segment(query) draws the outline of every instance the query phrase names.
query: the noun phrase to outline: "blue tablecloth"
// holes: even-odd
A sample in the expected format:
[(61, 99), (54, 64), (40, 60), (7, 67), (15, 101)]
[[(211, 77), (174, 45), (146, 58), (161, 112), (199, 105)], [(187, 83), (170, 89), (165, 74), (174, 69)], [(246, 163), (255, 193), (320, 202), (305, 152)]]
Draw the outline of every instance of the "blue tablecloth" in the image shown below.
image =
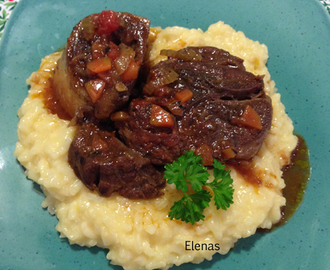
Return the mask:
[[(7, 22), (12, 12), (19, 1), (20, 0), (0, 0), (0, 41)], [(320, 0), (321, 4), (323, 5), (330, 15), (330, 0)], [(299, 4), (297, 1), (297, 5)], [(25, 0), (21, 0), (23, 1)]]

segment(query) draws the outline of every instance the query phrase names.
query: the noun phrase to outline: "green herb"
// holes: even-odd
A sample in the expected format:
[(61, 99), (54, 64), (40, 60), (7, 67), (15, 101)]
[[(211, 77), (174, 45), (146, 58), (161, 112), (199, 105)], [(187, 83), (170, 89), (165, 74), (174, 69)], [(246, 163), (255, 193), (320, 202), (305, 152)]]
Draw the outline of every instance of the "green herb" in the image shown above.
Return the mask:
[[(212, 190), (214, 195), (214, 201), (217, 209), (227, 210), (233, 202), (233, 194), (234, 190), (232, 186), (233, 181), (230, 175), (230, 171), (225, 170), (225, 165), (214, 159), (213, 165), (214, 169), (213, 171), (214, 179), (212, 182), (207, 182), (210, 175), (209, 174), (206, 167), (202, 165), (203, 161), (201, 156), (195, 155), (193, 151), (186, 151), (184, 155), (179, 158), (171, 164), (166, 164), (165, 169), (164, 176), (169, 184), (175, 184), (177, 189), (183, 191), (183, 197), (172, 206), (169, 213), (169, 217), (172, 219), (179, 219), (185, 222), (193, 224), (205, 218), (203, 212), (205, 208), (209, 206), (212, 196), (210, 192), (202, 188), (206, 186)], [(189, 186), (190, 188), (193, 192), (189, 192)]]

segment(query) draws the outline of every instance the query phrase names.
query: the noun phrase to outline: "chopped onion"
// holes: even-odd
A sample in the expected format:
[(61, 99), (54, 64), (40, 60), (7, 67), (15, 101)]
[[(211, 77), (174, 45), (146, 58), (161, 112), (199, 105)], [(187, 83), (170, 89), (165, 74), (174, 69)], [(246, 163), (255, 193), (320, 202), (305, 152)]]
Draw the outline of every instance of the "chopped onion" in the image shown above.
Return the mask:
[(150, 81), (146, 84), (145, 85), (143, 89), (143, 93), (147, 95), (152, 95), (153, 93), (157, 88), (158, 87), (154, 85), (153, 81)]
[(89, 16), (90, 17), (83, 18), (80, 25), (80, 29), (82, 37), (87, 40), (92, 40), (94, 36), (95, 32), (95, 28), (93, 20), (93, 18)]
[(121, 43), (119, 46), (120, 54), (118, 58), (116, 59), (115, 66), (118, 73), (120, 75), (127, 69), (131, 61), (134, 59), (135, 55), (135, 51), (130, 47), (125, 45), (126, 44)]
[(159, 86), (160, 85), (166, 85), (171, 83), (177, 80), (179, 76), (178, 73), (176, 73), (174, 69), (170, 68), (163, 68), (161, 74), (164, 76), (157, 78)]
[(127, 86), (123, 83), (121, 82), (117, 82), (119, 83), (116, 83), (115, 87), (118, 92), (123, 92), (128, 90)]
[(153, 74), (153, 79), (150, 80), (144, 87), (143, 92), (148, 95), (151, 95), (154, 91), (156, 89), (160, 87), (171, 83), (177, 80), (179, 76), (178, 73), (176, 73), (174, 69), (170, 68), (162, 68), (156, 71), (158, 72)]
[(176, 58), (183, 61), (200, 62), (203, 58), (201, 54), (190, 48), (185, 48), (177, 51), (165, 49), (161, 50), (160, 54), (166, 56), (174, 58)]

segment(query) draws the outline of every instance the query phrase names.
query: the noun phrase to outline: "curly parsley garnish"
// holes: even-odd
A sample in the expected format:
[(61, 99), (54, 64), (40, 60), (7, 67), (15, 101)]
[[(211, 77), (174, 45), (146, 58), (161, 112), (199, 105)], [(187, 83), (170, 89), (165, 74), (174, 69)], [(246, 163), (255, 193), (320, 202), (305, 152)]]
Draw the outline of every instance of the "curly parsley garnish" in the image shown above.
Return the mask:
[[(230, 175), (230, 171), (225, 170), (225, 165), (214, 159), (213, 165), (214, 169), (213, 171), (214, 179), (212, 182), (207, 182), (209, 175), (207, 168), (202, 165), (202, 157), (195, 155), (193, 151), (186, 151), (184, 155), (179, 158), (171, 164), (166, 164), (165, 169), (164, 176), (169, 184), (175, 184), (177, 189), (183, 191), (183, 197), (172, 206), (169, 213), (170, 218), (184, 221), (184, 222), (193, 224), (205, 218), (203, 211), (206, 207), (208, 207), (212, 197), (211, 193), (207, 190), (208, 188), (212, 190), (215, 204), (217, 209), (227, 210), (233, 202), (233, 194), (234, 190), (232, 186), (233, 180)], [(194, 192), (193, 193), (189, 192), (189, 185)], [(209, 187), (204, 190), (203, 187)]]

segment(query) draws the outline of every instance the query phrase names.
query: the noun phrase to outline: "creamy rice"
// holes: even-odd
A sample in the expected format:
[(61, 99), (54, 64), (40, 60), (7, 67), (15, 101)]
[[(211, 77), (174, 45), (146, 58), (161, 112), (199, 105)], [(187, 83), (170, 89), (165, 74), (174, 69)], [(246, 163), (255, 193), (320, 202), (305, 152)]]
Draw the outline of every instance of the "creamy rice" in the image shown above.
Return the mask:
[[(149, 53), (149, 59), (153, 64), (163, 59), (158, 55), (162, 48), (178, 49), (190, 45), (202, 46), (206, 45), (221, 48), (243, 59), (246, 69), (255, 74), (264, 74), (265, 91), (272, 98), (273, 108), (273, 116), (272, 127), (258, 154), (254, 157), (253, 162), (263, 177), (262, 185), (257, 187), (244, 180), (240, 174), (231, 167), (231, 174), (234, 181), (234, 203), (227, 211), (217, 210), (213, 205), (205, 210), (205, 220), (193, 225), (169, 219), (168, 214), (170, 208), (180, 195), (173, 185), (166, 185), (164, 196), (150, 200), (132, 200), (115, 195), (108, 198), (102, 197), (88, 190), (76, 176), (68, 163), (68, 150), (76, 130), (68, 121), (63, 120), (52, 114), (45, 108), (41, 92), (48, 86), (48, 78), (52, 77), (60, 53), (55, 53), (44, 58), (38, 71), (33, 73), (27, 82), (31, 87), (28, 95), (18, 112), (19, 119), (18, 134), (19, 141), (16, 146), (15, 154), (20, 163), (26, 168), (27, 177), (38, 183), (44, 192), (46, 197), (42, 205), (58, 218), (59, 222), (56, 227), (62, 237), (68, 238), (70, 243), (88, 247), (96, 245), (110, 250), (107, 256), (111, 263), (121, 265), (125, 269), (151, 269), (160, 268), (164, 269), (187, 262), (200, 263), (205, 259), (211, 260), (214, 253), (226, 254), (234, 245), (237, 240), (254, 234), (257, 228), (271, 228), (281, 217), (280, 207), (286, 203), (281, 191), (286, 186), (282, 178), (281, 167), (289, 162), (291, 151), (296, 147), (297, 139), (293, 134), (293, 125), (287, 114), (268, 72), (266, 65), (268, 54), (266, 46), (246, 38), (242, 32), (237, 32), (221, 21), (210, 26), (206, 33), (199, 29), (190, 29), (174, 27), (164, 29), (154, 28), (153, 32), (158, 34)], [(186, 250), (186, 241), (202, 244), (209, 244), (215, 250)]]

